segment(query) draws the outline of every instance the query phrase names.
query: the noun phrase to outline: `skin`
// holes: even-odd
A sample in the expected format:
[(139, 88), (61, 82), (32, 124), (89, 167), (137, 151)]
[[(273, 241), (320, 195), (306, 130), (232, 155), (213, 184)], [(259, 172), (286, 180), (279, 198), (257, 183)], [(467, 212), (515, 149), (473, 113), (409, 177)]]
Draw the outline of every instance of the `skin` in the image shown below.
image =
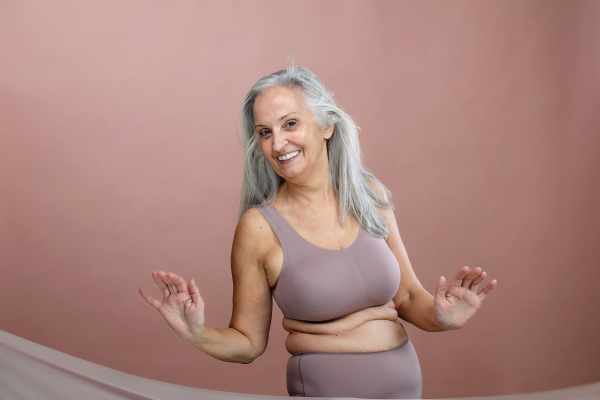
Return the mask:
[[(284, 258), (277, 237), (259, 211), (251, 208), (240, 219), (233, 240), (231, 263), (234, 290), (232, 317), (228, 328), (215, 328), (204, 321), (204, 304), (193, 278), (187, 281), (173, 273), (155, 271), (151, 274), (163, 296), (160, 301), (140, 287), (141, 296), (160, 313), (170, 327), (182, 338), (206, 353), (218, 359), (231, 362), (250, 363), (266, 350), (271, 319), (272, 301), (271, 288), (276, 285)], [(362, 310), (333, 322), (315, 323), (283, 319), (283, 326), (289, 333), (285, 346), (290, 353), (306, 351), (339, 352), (369, 352), (389, 350), (405, 344), (408, 338), (399, 318), (427, 331), (441, 331), (461, 328), (472, 318), (484, 299), (497, 285), (496, 279), (479, 289), (487, 274), (479, 268), (461, 267), (448, 284), (443, 276), (439, 278), (433, 296), (423, 288), (415, 275), (402, 242), (393, 212), (389, 209), (380, 211), (387, 223), (389, 234), (385, 240), (398, 261), (402, 278), (396, 296), (387, 304)], [(330, 181), (326, 142), (333, 133), (333, 127), (320, 127), (309, 110), (305, 107), (298, 89), (275, 87), (264, 91), (255, 101), (254, 114), (261, 150), (273, 168), (285, 181), (272, 205), (303, 238), (320, 247), (331, 249), (345, 249), (356, 240), (361, 226), (350, 216), (342, 227), (338, 220), (338, 203)], [(283, 162), (277, 158), (299, 150), (294, 158)]]

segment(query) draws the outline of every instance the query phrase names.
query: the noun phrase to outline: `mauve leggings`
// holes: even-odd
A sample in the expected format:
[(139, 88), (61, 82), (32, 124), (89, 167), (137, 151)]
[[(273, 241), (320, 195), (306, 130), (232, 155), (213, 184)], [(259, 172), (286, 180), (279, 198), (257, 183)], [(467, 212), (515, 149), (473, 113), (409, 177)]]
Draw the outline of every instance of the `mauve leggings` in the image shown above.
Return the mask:
[(370, 353), (301, 353), (292, 355), (287, 364), (287, 388), (290, 396), (313, 397), (342, 397), (388, 399), (420, 399), (422, 386), (421, 370), (415, 350), (411, 343), (407, 341), (405, 345), (389, 351)]

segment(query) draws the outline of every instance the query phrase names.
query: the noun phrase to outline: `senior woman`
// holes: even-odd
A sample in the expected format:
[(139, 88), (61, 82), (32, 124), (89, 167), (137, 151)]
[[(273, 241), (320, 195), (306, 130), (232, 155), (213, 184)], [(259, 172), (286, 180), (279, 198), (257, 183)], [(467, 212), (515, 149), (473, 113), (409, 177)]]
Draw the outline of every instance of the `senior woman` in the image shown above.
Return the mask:
[(480, 268), (461, 267), (449, 284), (441, 276), (433, 296), (424, 290), (414, 273), (401, 240), (387, 189), (362, 164), (356, 124), (334, 102), (331, 95), (309, 70), (293, 66), (260, 79), (246, 95), (241, 112), (244, 146), (244, 179), (241, 194), (240, 216), (232, 246), (233, 309), (229, 328), (215, 328), (204, 321), (204, 305), (194, 280), (187, 281), (175, 274), (156, 270), (152, 275), (162, 294), (162, 300), (156, 300), (142, 288), (139, 293), (156, 309), (179, 336), (212, 357), (229, 362), (250, 363), (264, 352), (267, 345), (273, 297), (284, 314), (283, 327), (289, 332), (285, 347), (292, 355), (287, 364), (287, 385), (290, 396), (321, 397), (397, 398), (421, 398), (421, 372), (418, 359), (400, 319), (427, 331), (440, 331), (462, 328), (497, 284), (495, 279), (478, 291), (486, 275)]

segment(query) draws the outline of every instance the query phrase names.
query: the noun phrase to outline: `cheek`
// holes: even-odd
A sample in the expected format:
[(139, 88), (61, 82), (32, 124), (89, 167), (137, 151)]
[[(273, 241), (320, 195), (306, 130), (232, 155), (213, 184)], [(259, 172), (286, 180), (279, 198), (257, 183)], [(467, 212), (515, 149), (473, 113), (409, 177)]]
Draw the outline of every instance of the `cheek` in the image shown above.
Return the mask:
[(302, 129), (296, 131), (292, 134), (289, 136), (288, 141), (296, 145), (300, 146), (304, 148), (308, 146), (311, 146), (310, 141), (312, 136), (310, 132), (306, 130)]
[(266, 140), (259, 140), (259, 146), (261, 150), (262, 154), (268, 157), (270, 153), (271, 149), (270, 146)]

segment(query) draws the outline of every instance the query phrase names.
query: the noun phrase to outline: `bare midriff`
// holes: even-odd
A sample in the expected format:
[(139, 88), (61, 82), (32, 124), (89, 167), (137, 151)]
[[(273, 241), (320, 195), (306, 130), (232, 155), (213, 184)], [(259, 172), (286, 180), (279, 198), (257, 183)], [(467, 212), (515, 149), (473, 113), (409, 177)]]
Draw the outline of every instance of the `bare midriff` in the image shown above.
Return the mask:
[(305, 352), (354, 353), (367, 353), (385, 351), (397, 348), (407, 343), (408, 336), (398, 317), (392, 300), (385, 305), (367, 308), (331, 322), (311, 322), (301, 321), (284, 318), (282, 323), (285, 330), (289, 332), (285, 342), (287, 351), (293, 354)]

